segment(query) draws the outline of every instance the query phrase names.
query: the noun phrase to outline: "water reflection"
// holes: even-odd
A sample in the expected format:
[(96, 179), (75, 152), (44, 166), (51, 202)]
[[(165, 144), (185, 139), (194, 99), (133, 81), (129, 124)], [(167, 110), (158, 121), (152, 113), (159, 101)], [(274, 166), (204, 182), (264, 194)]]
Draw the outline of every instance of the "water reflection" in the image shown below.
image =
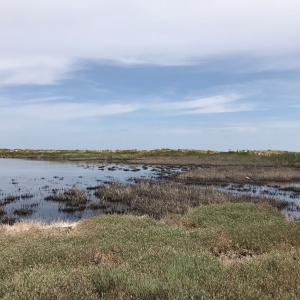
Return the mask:
[(90, 204), (97, 200), (94, 195), (94, 189), (101, 184), (109, 182), (113, 180), (122, 182), (127, 181), (131, 181), (135, 178), (155, 178), (165, 172), (169, 174), (178, 170), (178, 168), (168, 167), (166, 172), (165, 168), (154, 168), (146, 165), (132, 166), (121, 164), (112, 164), (106, 165), (102, 163), (92, 163), (61, 161), (39, 161), (16, 159), (0, 159), (0, 216), (7, 218), (29, 219), (38, 220), (45, 222), (51, 222), (56, 220), (71, 221), (75, 221), (84, 217), (96, 215), (101, 213), (101, 209), (97, 210), (90, 209), (88, 204), (85, 209), (81, 211), (65, 212), (63, 203), (44, 200), (49, 196), (55, 194), (61, 194), (70, 189), (79, 189), (83, 191)]

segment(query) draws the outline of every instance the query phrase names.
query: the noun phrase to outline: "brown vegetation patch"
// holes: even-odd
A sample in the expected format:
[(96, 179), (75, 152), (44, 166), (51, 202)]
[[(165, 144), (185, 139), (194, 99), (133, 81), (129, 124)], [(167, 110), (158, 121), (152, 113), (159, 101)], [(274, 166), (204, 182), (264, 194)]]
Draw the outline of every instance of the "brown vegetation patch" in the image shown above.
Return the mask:
[(96, 265), (109, 266), (110, 266), (114, 265), (118, 263), (117, 253), (119, 253), (119, 249), (115, 246), (113, 246), (109, 251), (105, 253), (103, 250), (97, 249), (96, 248), (92, 249), (88, 249), (86, 253), (85, 252), (85, 256), (88, 260), (88, 262)]
[(244, 263), (249, 262), (256, 256), (253, 256), (252, 252), (246, 249), (237, 252), (231, 251), (229, 251), (225, 253), (218, 253), (218, 255), (216, 255), (219, 259), (224, 265), (229, 265), (235, 263)]
[(229, 264), (235, 262), (244, 262), (248, 260), (253, 258), (254, 256), (251, 250), (247, 249), (247, 242), (244, 243), (246, 244), (240, 245), (233, 245), (232, 240), (229, 239), (225, 232), (221, 231), (218, 231), (214, 236), (213, 241), (209, 242), (214, 245), (210, 247), (211, 252), (217, 257), (225, 264)]

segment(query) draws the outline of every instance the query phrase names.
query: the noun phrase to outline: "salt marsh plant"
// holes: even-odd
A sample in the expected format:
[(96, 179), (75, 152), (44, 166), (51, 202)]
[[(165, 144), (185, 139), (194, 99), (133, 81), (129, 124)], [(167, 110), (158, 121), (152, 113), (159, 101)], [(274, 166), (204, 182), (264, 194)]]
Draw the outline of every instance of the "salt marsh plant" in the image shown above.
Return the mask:
[(78, 222), (76, 226), (46, 226), (17, 224), (13, 226), (0, 225), (0, 298), (9, 299), (176, 299), (299, 299), (300, 293), (299, 277), (300, 273), (300, 223), (296, 221), (288, 221), (280, 212), (268, 205), (227, 203), (223, 204), (203, 206), (191, 210), (185, 215), (170, 215), (162, 220), (157, 220), (147, 217), (107, 215), (88, 218)]

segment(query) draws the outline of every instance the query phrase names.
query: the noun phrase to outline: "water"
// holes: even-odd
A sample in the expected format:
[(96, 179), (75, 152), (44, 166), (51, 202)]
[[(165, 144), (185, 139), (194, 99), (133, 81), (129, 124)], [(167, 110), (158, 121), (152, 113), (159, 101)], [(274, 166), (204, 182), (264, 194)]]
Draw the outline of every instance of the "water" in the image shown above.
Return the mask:
[[(113, 180), (123, 182), (132, 180), (132, 178), (154, 178), (160, 175), (164, 169), (160, 168), (142, 165), (131, 166), (122, 164), (111, 164), (107, 165), (97, 162), (90, 163), (62, 161), (40, 161), (17, 159), (0, 159), (0, 202), (7, 216), (23, 219), (39, 220), (43, 222), (51, 222), (59, 220), (66, 221), (75, 221), (87, 216), (91, 216), (101, 214), (101, 210), (92, 210), (88, 208), (82, 211), (67, 213), (60, 210), (63, 204), (51, 201), (45, 201), (44, 198), (50, 195), (54, 192), (58, 194), (72, 188), (78, 188), (84, 191), (90, 203), (97, 200), (92, 189), (86, 189), (89, 187), (94, 187)], [(17, 216), (14, 210), (26, 207), (33, 210), (32, 214), (24, 216)], [(3, 205), (3, 203), (8, 196), (18, 197), (15, 201)], [(168, 168), (168, 172), (175, 172), (178, 168)]]
[[(59, 220), (64, 221), (76, 221), (84, 217), (96, 215), (103, 213), (103, 210), (93, 210), (88, 207), (91, 203), (98, 200), (94, 194), (94, 190), (90, 187), (95, 187), (110, 181), (115, 181), (126, 182), (131, 181), (135, 178), (155, 178), (163, 176), (167, 176), (176, 172), (181, 172), (180, 168), (168, 166), (164, 167), (157, 167), (142, 165), (131, 166), (124, 164), (106, 164), (95, 162), (43, 161), (16, 159), (4, 159), (0, 158), (0, 213), (2, 208), (6, 212), (6, 216), (13, 218), (28, 220), (37, 220), (48, 223)], [(290, 202), (290, 206), (282, 211), (292, 219), (300, 219), (300, 184), (288, 184), (280, 186), (264, 186), (228, 184), (228, 185), (213, 187), (223, 191), (243, 195), (271, 197)], [(89, 201), (87, 207), (84, 211), (68, 212), (60, 211), (64, 204), (56, 202), (43, 200), (44, 198), (54, 193), (59, 194), (71, 188), (77, 188), (83, 190)], [(20, 216), (15, 213), (15, 210), (26, 207), (33, 210), (32, 214)], [(18, 197), (10, 203), (4, 204), (5, 200), (9, 196)]]

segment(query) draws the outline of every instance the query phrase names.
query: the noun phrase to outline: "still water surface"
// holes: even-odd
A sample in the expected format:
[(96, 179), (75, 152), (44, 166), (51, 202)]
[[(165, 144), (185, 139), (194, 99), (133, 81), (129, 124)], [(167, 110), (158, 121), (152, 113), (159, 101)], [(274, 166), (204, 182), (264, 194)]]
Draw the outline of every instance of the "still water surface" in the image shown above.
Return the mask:
[[(17, 159), (0, 159), (0, 206), (8, 196), (20, 197), (12, 202), (1, 206), (4, 210), (7, 216), (17, 217), (19, 219), (28, 219), (39, 220), (45, 222), (50, 222), (58, 220), (64, 220), (75, 221), (84, 217), (100, 214), (102, 211), (93, 211), (87, 208), (85, 211), (79, 212), (68, 213), (60, 211), (61, 204), (50, 201), (46, 201), (43, 199), (54, 192), (62, 193), (66, 190), (73, 188), (78, 188), (83, 190), (90, 202), (95, 201), (94, 191), (86, 188), (97, 186), (104, 182), (108, 182), (113, 180), (122, 182), (129, 181), (133, 178), (151, 178), (156, 176), (162, 170), (143, 165), (139, 166), (117, 165), (107, 165), (97, 162), (93, 163), (62, 161), (40, 161)], [(15, 216), (14, 211), (25, 206), (33, 209), (32, 215), (22, 216)]]

